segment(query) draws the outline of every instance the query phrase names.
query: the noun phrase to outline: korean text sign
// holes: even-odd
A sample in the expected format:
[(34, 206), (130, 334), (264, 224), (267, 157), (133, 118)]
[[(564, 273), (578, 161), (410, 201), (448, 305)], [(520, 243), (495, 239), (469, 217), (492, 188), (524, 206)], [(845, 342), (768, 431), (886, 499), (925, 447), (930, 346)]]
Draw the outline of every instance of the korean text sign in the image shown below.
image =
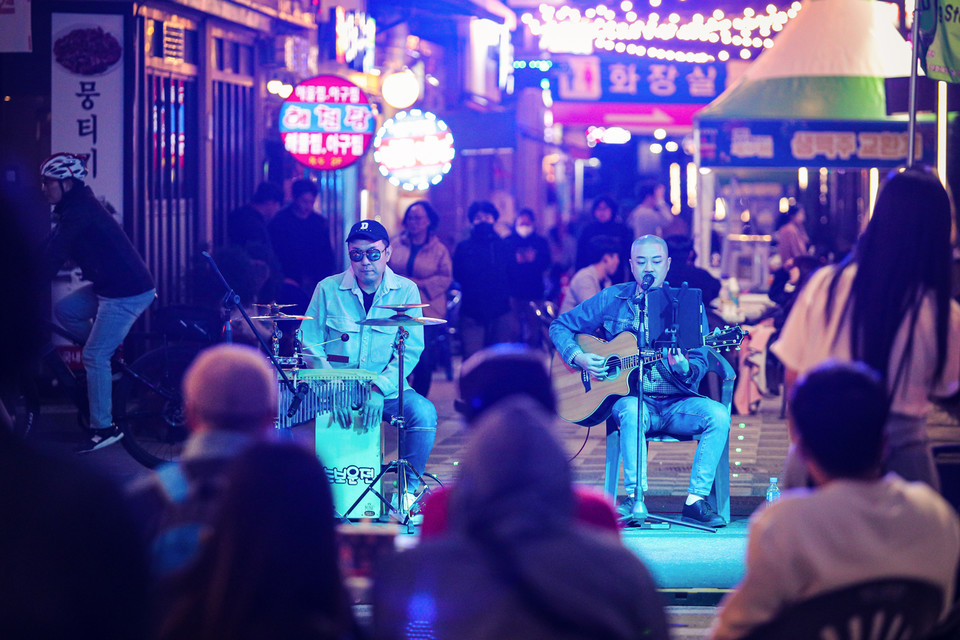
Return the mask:
[(335, 76), (318, 76), (299, 83), (281, 107), (279, 121), (279, 130), (286, 150), (305, 166), (319, 170), (335, 170), (347, 167), (362, 157), (369, 147), (376, 128), (376, 119), (367, 97), (359, 87), (348, 80)]
[[(701, 166), (782, 167), (888, 168), (906, 162), (908, 144), (907, 123), (903, 121), (879, 122), (845, 121), (733, 120), (717, 121), (705, 119), (699, 122), (698, 142)], [(917, 130), (916, 156), (918, 160), (931, 160), (926, 157), (934, 147), (928, 137), (930, 127), (922, 125)]]
[(598, 56), (564, 56), (558, 61), (559, 67), (555, 99), (573, 101), (630, 102), (652, 103), (707, 104), (715, 98), (724, 90), (726, 81), (726, 66), (722, 63), (694, 63), (657, 60), (614, 58), (602, 58)]
[(51, 18), (52, 47), (51, 54), (51, 151), (89, 155), (87, 166), (89, 173), (86, 181), (98, 196), (102, 196), (119, 210), (123, 205), (124, 103), (124, 16), (112, 14), (76, 14), (54, 13)]

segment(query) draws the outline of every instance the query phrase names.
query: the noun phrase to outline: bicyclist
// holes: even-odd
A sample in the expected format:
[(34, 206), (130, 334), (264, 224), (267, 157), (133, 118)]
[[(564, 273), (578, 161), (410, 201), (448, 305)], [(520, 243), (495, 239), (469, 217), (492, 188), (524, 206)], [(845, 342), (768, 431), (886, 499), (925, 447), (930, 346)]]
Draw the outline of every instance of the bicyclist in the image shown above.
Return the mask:
[(58, 152), (46, 159), (40, 169), (43, 193), (53, 208), (55, 226), (45, 241), (41, 266), (45, 281), (51, 279), (69, 259), (81, 268), (86, 283), (63, 298), (54, 306), (54, 315), (62, 326), (83, 340), (82, 361), (86, 371), (92, 436), (80, 445), (77, 452), (84, 453), (99, 449), (118, 441), (123, 436), (112, 420), (112, 377), (110, 360), (136, 320), (149, 306), (155, 297), (154, 281), (145, 263), (117, 221), (97, 199), (84, 181), (87, 175), (86, 156)]

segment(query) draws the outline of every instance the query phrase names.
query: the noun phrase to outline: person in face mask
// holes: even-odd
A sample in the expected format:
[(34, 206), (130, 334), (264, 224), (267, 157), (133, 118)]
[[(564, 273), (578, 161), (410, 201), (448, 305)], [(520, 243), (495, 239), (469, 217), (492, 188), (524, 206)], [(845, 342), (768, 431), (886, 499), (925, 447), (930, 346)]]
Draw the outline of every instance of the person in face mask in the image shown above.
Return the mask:
[(463, 355), (465, 359), (480, 349), (509, 339), (509, 308), (507, 266), (512, 259), (507, 242), (496, 233), (494, 226), (499, 217), (498, 209), (489, 201), (475, 201), (468, 208), (468, 219), (471, 225), (469, 237), (458, 244), (453, 255), (453, 278), (460, 285), (461, 299), (459, 316)]
[(549, 244), (545, 238), (536, 233), (534, 212), (529, 209), (523, 209), (517, 214), (514, 224), (513, 232), (506, 240), (511, 256), (507, 269), (511, 310), (512, 334), (512, 341), (525, 343), (533, 347), (539, 347), (542, 341), (542, 332), (539, 326), (539, 320), (531, 303), (542, 304), (545, 297), (545, 274), (551, 263)]

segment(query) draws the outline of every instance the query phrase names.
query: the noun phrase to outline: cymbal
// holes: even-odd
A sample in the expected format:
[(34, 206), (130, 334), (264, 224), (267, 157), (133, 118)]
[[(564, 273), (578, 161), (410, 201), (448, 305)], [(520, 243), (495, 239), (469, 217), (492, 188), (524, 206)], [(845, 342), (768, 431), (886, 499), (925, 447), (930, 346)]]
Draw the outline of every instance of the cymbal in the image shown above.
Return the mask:
[(314, 319), (314, 317), (309, 316), (291, 315), (280, 313), (275, 315), (252, 316), (250, 320), (273, 321), (275, 322), (280, 321), (298, 321)]
[(257, 307), (266, 308), (268, 309), (272, 308), (276, 309), (287, 308), (297, 306), (294, 304), (266, 304), (256, 303), (252, 306)]
[(387, 318), (369, 318), (357, 323), (361, 325), (372, 326), (427, 326), (444, 324), (448, 321), (442, 319), (423, 317), (413, 317), (400, 314), (399, 315)]
[(402, 312), (408, 309), (423, 308), (430, 306), (426, 303), (412, 303), (410, 304), (386, 305), (374, 305), (375, 307), (380, 308), (387, 309), (399, 312)]

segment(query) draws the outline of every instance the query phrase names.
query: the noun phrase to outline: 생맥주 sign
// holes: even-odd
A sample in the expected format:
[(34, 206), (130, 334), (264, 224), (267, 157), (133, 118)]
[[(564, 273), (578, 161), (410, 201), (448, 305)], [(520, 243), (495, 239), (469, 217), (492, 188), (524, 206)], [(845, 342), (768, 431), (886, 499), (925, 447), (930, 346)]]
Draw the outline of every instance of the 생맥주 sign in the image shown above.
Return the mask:
[[(813, 166), (837, 168), (891, 168), (906, 162), (908, 150), (907, 121), (875, 122), (851, 121), (733, 120), (716, 121), (704, 119), (698, 125), (698, 141), (701, 167), (808, 167)], [(930, 126), (922, 123), (916, 131), (915, 155), (917, 160), (933, 160), (928, 157), (935, 147)]]
[(376, 120), (368, 98), (358, 86), (347, 80), (336, 76), (318, 76), (299, 83), (280, 109), (279, 129), (285, 149), (301, 163), (310, 168), (320, 170), (334, 170), (346, 168), (362, 157), (369, 147), (375, 130)]

